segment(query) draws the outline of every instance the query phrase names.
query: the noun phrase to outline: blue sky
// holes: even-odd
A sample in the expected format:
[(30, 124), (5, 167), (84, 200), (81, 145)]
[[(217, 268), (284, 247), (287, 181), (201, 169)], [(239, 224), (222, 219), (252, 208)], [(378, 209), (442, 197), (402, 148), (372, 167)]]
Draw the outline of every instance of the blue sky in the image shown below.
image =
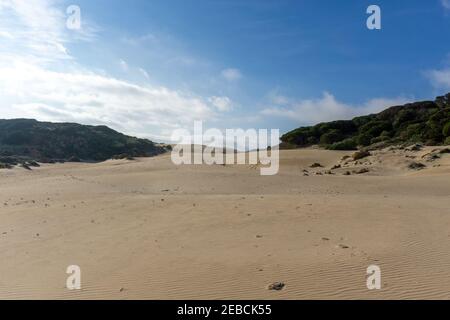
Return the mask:
[[(67, 1), (57, 0), (0, 0), (0, 98), (3, 102), (0, 110), (5, 118), (26, 117), (52, 121), (71, 121), (89, 124), (106, 124), (120, 131), (159, 140), (167, 140), (173, 130), (181, 127), (192, 128), (193, 120), (203, 120), (208, 127), (229, 128), (278, 128), (283, 132), (304, 125), (379, 111), (388, 106), (414, 100), (431, 99), (450, 90), (450, 0), (405, 1), (319, 0), (276, 1), (262, 0), (247, 1), (229, 0), (132, 1), (92, 0)], [(381, 6), (382, 30), (367, 30), (367, 7), (372, 4)], [(81, 30), (71, 30), (66, 27), (66, 7), (75, 3), (81, 10)]]

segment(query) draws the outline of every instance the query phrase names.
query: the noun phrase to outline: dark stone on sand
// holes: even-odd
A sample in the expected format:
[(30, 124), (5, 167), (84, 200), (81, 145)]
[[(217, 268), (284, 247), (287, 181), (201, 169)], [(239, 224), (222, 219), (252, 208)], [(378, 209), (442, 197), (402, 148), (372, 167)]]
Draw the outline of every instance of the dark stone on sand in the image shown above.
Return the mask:
[(422, 150), (423, 146), (420, 144), (416, 144), (414, 145), (413, 145), (407, 148), (406, 150), (411, 151), (418, 151)]
[(30, 160), (32, 161), (27, 161), (26, 164), (31, 167), (40, 167), (39, 163), (36, 162), (36, 161)]
[(21, 167), (27, 170), (32, 170), (29, 165), (25, 163), (21, 163), (20, 166)]
[(285, 286), (285, 284), (281, 282), (277, 282), (270, 284), (268, 287), (269, 290), (273, 290), (278, 291), (282, 290)]
[(362, 168), (354, 172), (357, 174), (361, 174), (368, 173), (370, 170), (367, 168)]
[(309, 167), (313, 168), (324, 167), (319, 163), (314, 163)]
[(426, 167), (427, 166), (421, 163), (415, 162), (413, 162), (408, 165), (409, 170), (410, 169), (415, 170), (420, 170)]
[(353, 157), (353, 160), (357, 160), (362, 159), (371, 155), (372, 154), (368, 151), (364, 150), (363, 151), (359, 151), (354, 153), (352, 157)]

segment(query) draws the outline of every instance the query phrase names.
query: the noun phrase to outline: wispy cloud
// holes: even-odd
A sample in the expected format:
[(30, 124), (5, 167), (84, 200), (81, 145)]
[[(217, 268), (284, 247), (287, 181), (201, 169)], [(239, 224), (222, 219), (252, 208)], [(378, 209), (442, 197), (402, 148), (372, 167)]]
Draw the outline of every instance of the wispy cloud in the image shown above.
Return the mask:
[(121, 41), (127, 45), (135, 47), (145, 52), (146, 56), (151, 57), (151, 60), (168, 65), (188, 67), (192, 67), (202, 62), (192, 56), (184, 47), (183, 43), (175, 37), (169, 34), (153, 32), (150, 32), (145, 34), (136, 36), (137, 35), (123, 37)]
[(65, 7), (57, 6), (61, 2), (53, 0), (0, 0), (0, 36), (4, 40), (0, 52), (7, 53), (26, 54), (42, 61), (51, 61), (61, 59), (68, 59), (72, 58), (66, 44), (72, 41), (83, 40), (92, 40), (95, 36), (95, 28), (84, 20), (79, 30), (68, 30), (66, 27), (66, 21), (67, 17), (64, 11)]
[(279, 92), (279, 89), (274, 89), (269, 92), (267, 96), (269, 100), (269, 102), (275, 105), (286, 105), (290, 103), (290, 99), (284, 95)]
[(0, 37), (10, 39), (14, 39), (14, 37), (10, 32), (6, 31), (0, 31)]
[(135, 46), (143, 44), (147, 42), (159, 42), (160, 40), (161, 39), (154, 34), (152, 33), (148, 33), (140, 36), (128, 37), (123, 37), (122, 40), (124, 43)]
[(27, 1), (13, 0), (1, 0), (0, 9), (0, 31), (4, 34), (9, 35), (11, 42), (7, 43), (3, 46), (3, 50), (7, 50), (21, 52), (25, 51), (42, 58), (51, 59), (57, 58), (58, 59), (69, 57), (68, 51), (65, 45), (67, 39), (64, 34), (65, 22), (65, 18), (63, 12), (57, 9), (52, 5), (54, 1), (46, 0), (31, 0)]
[(432, 70), (427, 72), (426, 74), (427, 76), (430, 80), (433, 86), (438, 89), (442, 89), (446, 90), (450, 89), (450, 68), (445, 68), (447, 69), (437, 70)]
[(450, 10), (450, 0), (441, 0), (441, 3), (444, 8), (448, 10)]
[(262, 115), (269, 116), (275, 116), (289, 119), (305, 125), (341, 119), (350, 119), (356, 116), (378, 112), (386, 108), (391, 106), (403, 104), (411, 100), (403, 97), (393, 98), (379, 98), (371, 99), (359, 106), (347, 104), (339, 101), (330, 93), (324, 92), (322, 98), (302, 100), (290, 103), (286, 106), (280, 107), (270, 107), (261, 111)]
[(138, 68), (139, 72), (143, 75), (145, 79), (149, 80), (150, 78), (149, 74), (148, 73), (145, 69), (141, 68)]
[(0, 66), (0, 86), (2, 90), (1, 95), (9, 101), (13, 101), (12, 107), (2, 111), (2, 116), (13, 117), (28, 117), (51, 121), (72, 121), (91, 124), (104, 124), (129, 133), (149, 136), (149, 132), (153, 132), (155, 136), (164, 136), (163, 132), (184, 125), (189, 125), (195, 120), (209, 120), (215, 116), (214, 107), (218, 107), (217, 100), (210, 101), (187, 92), (174, 91), (164, 87), (141, 86), (121, 80), (93, 73), (88, 71), (66, 72), (60, 72), (50, 71), (37, 66), (18, 61), (12, 66)]
[[(71, 41), (78, 41), (81, 36), (74, 40), (66, 26), (64, 8), (55, 5), (60, 1), (44, 0), (0, 0), (0, 53), (3, 57), (0, 61), (0, 113), (2, 118), (34, 118), (47, 121), (69, 121), (87, 124), (104, 124), (125, 133), (157, 139), (167, 140), (171, 135), (173, 129), (183, 126), (190, 126), (194, 120), (214, 120), (219, 113), (231, 109), (231, 100), (227, 97), (203, 97), (186, 90), (173, 89), (166, 86), (148, 85), (139, 85), (129, 81), (110, 76), (106, 71), (99, 73), (84, 67), (72, 55), (66, 47)], [(133, 71), (149, 80), (149, 75), (144, 68), (133, 66), (124, 59), (119, 59), (118, 66), (133, 77)], [(154, 37), (147, 36), (135, 41), (155, 41)]]
[(242, 78), (242, 74), (240, 70), (235, 68), (228, 68), (221, 71), (222, 78), (223, 77), (228, 81), (234, 81), (238, 80)]
[(209, 99), (210, 103), (220, 111), (223, 112), (231, 111), (232, 109), (232, 102), (230, 98), (226, 97), (220, 97), (214, 96), (210, 98)]

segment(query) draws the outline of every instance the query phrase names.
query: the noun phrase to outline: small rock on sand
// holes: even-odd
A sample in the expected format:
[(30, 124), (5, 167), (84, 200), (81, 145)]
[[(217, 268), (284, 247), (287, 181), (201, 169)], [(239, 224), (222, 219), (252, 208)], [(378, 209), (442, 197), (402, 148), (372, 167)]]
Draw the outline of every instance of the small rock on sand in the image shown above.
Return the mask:
[(319, 163), (314, 163), (309, 167), (313, 168), (324, 167)]
[(367, 168), (362, 168), (354, 172), (357, 174), (361, 174), (368, 173), (369, 171), (369, 169)]
[(353, 160), (357, 160), (362, 159), (371, 155), (372, 154), (368, 151), (357, 151), (359, 152), (355, 152), (352, 157), (353, 157)]
[(409, 170), (410, 169), (415, 170), (420, 170), (426, 167), (424, 164), (416, 162), (413, 162), (408, 165)]
[(416, 145), (413, 145), (407, 148), (406, 150), (409, 151), (418, 151), (422, 150), (423, 146), (419, 144), (414, 144)]
[(285, 284), (281, 282), (277, 282), (270, 284), (268, 287), (269, 290), (273, 290), (278, 291), (282, 290), (285, 286)]

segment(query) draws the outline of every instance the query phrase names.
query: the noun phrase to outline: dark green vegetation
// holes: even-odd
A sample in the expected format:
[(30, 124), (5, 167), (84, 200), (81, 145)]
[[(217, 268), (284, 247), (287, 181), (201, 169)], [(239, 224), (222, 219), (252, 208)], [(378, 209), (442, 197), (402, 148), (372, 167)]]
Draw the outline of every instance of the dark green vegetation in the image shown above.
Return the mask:
[(156, 145), (151, 141), (124, 135), (105, 126), (90, 126), (71, 123), (58, 123), (40, 122), (28, 119), (14, 119), (12, 120), (0, 120), (0, 161), (4, 166), (22, 164), (33, 164), (32, 160), (43, 162), (68, 161), (104, 161), (118, 155), (126, 155), (130, 157), (153, 156), (165, 152), (165, 148)]
[(379, 113), (355, 118), (351, 120), (345, 120), (322, 123), (312, 126), (299, 128), (287, 133), (281, 137), (283, 144), (304, 147), (318, 144), (328, 149), (337, 150), (354, 150), (360, 147), (380, 147), (395, 144), (421, 143), (427, 145), (450, 145), (450, 94), (439, 97), (434, 101), (426, 101), (391, 107)]

